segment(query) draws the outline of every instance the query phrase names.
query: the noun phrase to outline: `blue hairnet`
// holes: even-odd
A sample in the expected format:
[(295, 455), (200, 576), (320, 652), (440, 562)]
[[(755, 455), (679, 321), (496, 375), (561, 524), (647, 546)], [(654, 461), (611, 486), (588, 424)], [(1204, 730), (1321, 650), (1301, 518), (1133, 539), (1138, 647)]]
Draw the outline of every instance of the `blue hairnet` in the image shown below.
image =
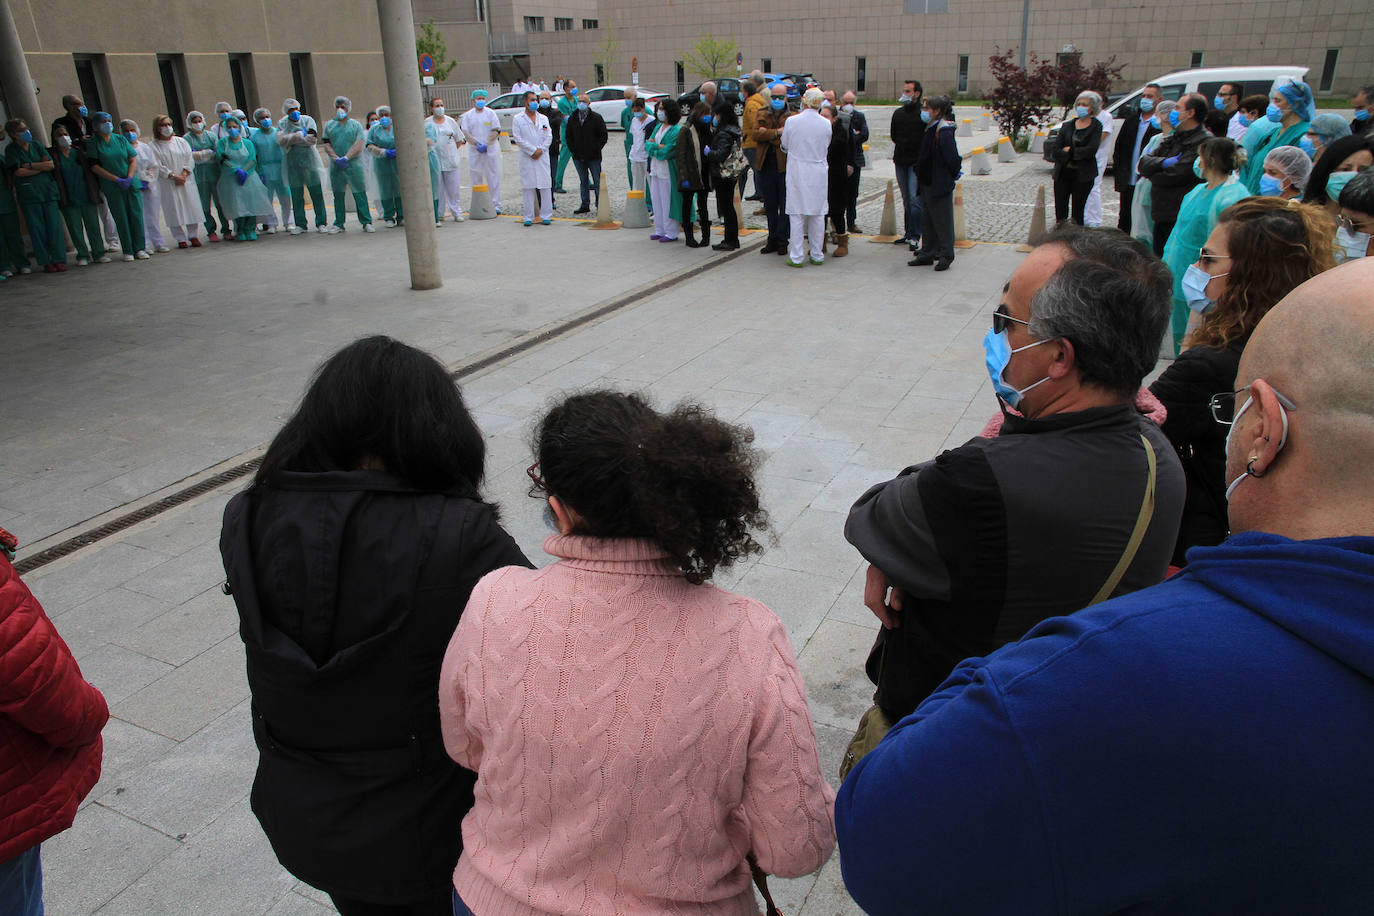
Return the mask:
[(93, 123), (99, 123), (107, 121), (112, 122), (112, 116), (108, 113), (101, 111), (95, 114), (93, 118)]
[(1302, 121), (1310, 121), (1315, 113), (1312, 91), (1305, 83), (1295, 80), (1291, 80), (1279, 86), (1277, 90), (1288, 102), (1293, 111)]
[(1317, 115), (1310, 120), (1309, 132), (1316, 135), (1324, 145), (1329, 145), (1337, 139), (1351, 134), (1350, 126), (1342, 116), (1338, 114), (1328, 112)]

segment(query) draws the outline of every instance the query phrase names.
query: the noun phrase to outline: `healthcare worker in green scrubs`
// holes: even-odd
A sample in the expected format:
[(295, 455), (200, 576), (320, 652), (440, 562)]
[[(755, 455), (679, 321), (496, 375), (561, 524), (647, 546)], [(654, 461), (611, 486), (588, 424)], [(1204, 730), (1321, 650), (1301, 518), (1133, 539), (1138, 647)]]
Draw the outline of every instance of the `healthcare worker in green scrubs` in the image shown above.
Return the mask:
[(145, 260), (150, 257), (144, 249), (146, 245), (141, 204), (139, 197), (139, 180), (136, 176), (138, 166), (136, 150), (123, 135), (115, 133), (111, 116), (105, 112), (97, 112), (93, 120), (95, 132), (87, 144), (87, 154), (92, 170), (100, 180), (101, 191), (107, 202), (117, 228), (124, 261)]
[(341, 231), (345, 229), (346, 209), (345, 194), (351, 189), (358, 219), (364, 232), (374, 232), (366, 191), (365, 176), (360, 158), (364, 151), (366, 139), (364, 129), (358, 121), (349, 117), (351, 102), (347, 97), (339, 96), (334, 99), (335, 114), (323, 127), (322, 138), (328, 145), (330, 185), (333, 192), (335, 214), (334, 225)]
[(44, 146), (36, 140), (25, 121), (15, 118), (6, 123), (5, 130), (11, 141), (5, 153), (5, 166), (13, 183), (16, 201), (28, 225), (30, 238), (36, 259), (46, 274), (66, 271), (65, 247), (58, 204), (60, 196), (55, 174), (56, 165)]
[(85, 153), (74, 147), (67, 127), (59, 125), (53, 128), (53, 145), (49, 152), (57, 166), (55, 173), (60, 191), (59, 209), (77, 253), (77, 266), (86, 266), (91, 262), (108, 263), (110, 259), (105, 255), (101, 230), (98, 203), (100, 199), (98, 182), (89, 170)]

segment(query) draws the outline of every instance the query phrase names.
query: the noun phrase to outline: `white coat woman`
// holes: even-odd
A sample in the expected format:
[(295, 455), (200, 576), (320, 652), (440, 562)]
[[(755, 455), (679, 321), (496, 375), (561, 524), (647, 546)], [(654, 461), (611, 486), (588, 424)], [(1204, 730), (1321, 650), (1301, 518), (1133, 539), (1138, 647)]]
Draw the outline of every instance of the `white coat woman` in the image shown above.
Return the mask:
[(809, 237), (809, 256), (812, 264), (822, 264), (824, 256), (825, 217), (828, 211), (828, 175), (827, 154), (832, 135), (832, 124), (818, 112), (825, 98), (821, 90), (813, 87), (803, 95), (803, 110), (785, 122), (781, 138), (781, 145), (787, 156), (786, 209), (790, 222), (789, 266), (804, 267), (803, 236)]
[(141, 182), (140, 197), (144, 224), (145, 252), (150, 255), (155, 251), (166, 252), (170, 250), (160, 228), (159, 183), (158, 178), (159, 166), (151, 146), (141, 135), (137, 123), (129, 119), (120, 121), (120, 130), (136, 151), (138, 175)]
[(162, 215), (180, 249), (202, 246), (196, 228), (205, 220), (194, 175), (195, 165), (192, 148), (184, 139), (175, 135), (172, 118), (160, 114), (153, 122), (154, 138), (150, 146), (157, 163), (156, 183)]
[(520, 172), (524, 201), (524, 226), (531, 226), (535, 217), (536, 199), (539, 198), (539, 217), (543, 225), (551, 224), (552, 208), (552, 178), (547, 159), (553, 136), (547, 117), (538, 111), (538, 103), (533, 91), (524, 94), (524, 111), (512, 119), (511, 135), (519, 153)]

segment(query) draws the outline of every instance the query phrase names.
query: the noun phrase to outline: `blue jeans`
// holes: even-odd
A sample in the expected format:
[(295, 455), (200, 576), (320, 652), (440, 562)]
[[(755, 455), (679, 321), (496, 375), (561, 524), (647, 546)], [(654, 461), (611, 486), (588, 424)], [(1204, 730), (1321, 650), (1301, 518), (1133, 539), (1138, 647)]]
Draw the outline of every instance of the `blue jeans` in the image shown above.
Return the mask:
[(465, 904), (457, 892), (455, 887), (452, 894), (453, 904), (453, 912), (454, 916), (476, 916)]
[(922, 234), (922, 206), (916, 173), (915, 165), (906, 165), (896, 164), (895, 168), (898, 187), (901, 193), (904, 211), (904, 238), (910, 242), (920, 241)]
[(579, 178), (581, 208), (590, 208), (590, 191), (596, 191), (596, 203), (599, 207), (599, 193), (601, 173), (601, 159), (585, 160), (574, 158), (573, 163)]
[(0, 911), (9, 916), (43, 916), (42, 881), (40, 847), (36, 845), (8, 861), (0, 863)]

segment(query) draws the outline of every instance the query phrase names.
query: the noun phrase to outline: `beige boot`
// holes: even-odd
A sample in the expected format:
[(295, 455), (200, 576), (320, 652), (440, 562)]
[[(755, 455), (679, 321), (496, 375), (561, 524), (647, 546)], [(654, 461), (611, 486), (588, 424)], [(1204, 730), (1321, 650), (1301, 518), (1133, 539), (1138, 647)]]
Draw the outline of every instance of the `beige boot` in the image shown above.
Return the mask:
[(847, 255), (849, 250), (848, 234), (841, 234), (836, 236), (836, 246), (832, 257), (840, 258)]

